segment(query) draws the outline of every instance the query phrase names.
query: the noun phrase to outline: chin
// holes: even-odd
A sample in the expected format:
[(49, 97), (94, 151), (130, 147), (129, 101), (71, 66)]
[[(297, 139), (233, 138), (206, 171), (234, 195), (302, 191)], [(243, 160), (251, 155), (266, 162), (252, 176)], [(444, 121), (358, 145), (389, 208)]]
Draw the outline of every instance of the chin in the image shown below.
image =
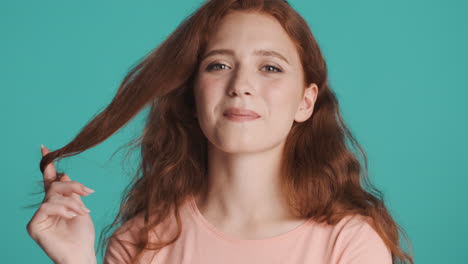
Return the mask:
[(265, 142), (261, 142), (257, 139), (253, 138), (242, 140), (239, 138), (235, 139), (229, 139), (219, 140), (215, 142), (210, 141), (212, 147), (216, 147), (220, 151), (226, 153), (234, 154), (239, 153), (239, 154), (244, 153), (253, 153), (262, 152), (272, 148), (272, 144), (269, 144)]

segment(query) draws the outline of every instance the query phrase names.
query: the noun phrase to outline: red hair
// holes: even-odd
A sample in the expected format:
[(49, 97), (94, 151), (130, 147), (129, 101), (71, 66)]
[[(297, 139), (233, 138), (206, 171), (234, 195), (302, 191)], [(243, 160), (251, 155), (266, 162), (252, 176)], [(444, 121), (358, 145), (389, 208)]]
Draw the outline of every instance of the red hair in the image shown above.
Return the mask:
[[(107, 230), (117, 225), (122, 225), (138, 215), (143, 215), (144, 221), (138, 243), (134, 244), (138, 251), (133, 260), (136, 264), (144, 250), (159, 249), (177, 241), (182, 227), (178, 209), (188, 196), (206, 192), (207, 140), (194, 117), (193, 83), (200, 59), (211, 35), (226, 14), (233, 11), (256, 12), (276, 18), (296, 45), (304, 72), (304, 84), (317, 83), (318, 95), (312, 116), (304, 122), (294, 123), (286, 140), (281, 171), (281, 179), (284, 195), (288, 197), (290, 206), (297, 215), (308, 218), (313, 217), (316, 221), (335, 224), (347, 215), (359, 214), (367, 217), (392, 253), (393, 263), (414, 263), (412, 258), (399, 247), (399, 230), (408, 239), (403, 230), (393, 219), (385, 205), (382, 193), (369, 182), (367, 171), (367, 158), (362, 148), (345, 125), (339, 110), (337, 99), (328, 82), (327, 67), (318, 44), (305, 20), (285, 0), (209, 0), (183, 21), (175, 31), (127, 74), (110, 104), (84, 127), (74, 139), (65, 146), (50, 153), (42, 158), (40, 165), (41, 171), (56, 159), (76, 155), (104, 141), (136, 116), (146, 106), (150, 106), (143, 134), (131, 144), (141, 148), (141, 163), (122, 200), (118, 214)], [(179, 232), (171, 241), (154, 243), (148, 241), (149, 232), (172, 213), (176, 215)], [(362, 153), (364, 164), (359, 161), (357, 153)], [(360, 150), (353, 154), (352, 149)]]

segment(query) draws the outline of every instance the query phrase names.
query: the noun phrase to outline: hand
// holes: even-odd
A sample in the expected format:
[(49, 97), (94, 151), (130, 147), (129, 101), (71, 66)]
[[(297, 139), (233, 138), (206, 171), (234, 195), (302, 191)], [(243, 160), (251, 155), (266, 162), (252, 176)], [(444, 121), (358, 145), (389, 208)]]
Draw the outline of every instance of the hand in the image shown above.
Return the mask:
[[(45, 252), (55, 263), (68, 263), (78, 260), (87, 259), (88, 263), (96, 262), (94, 249), (95, 233), (93, 222), (80, 196), (87, 196), (94, 191), (75, 181), (72, 181), (70, 177), (66, 175), (61, 176), (60, 181), (54, 181), (56, 174), (56, 170), (53, 161), (45, 167), (43, 175), (45, 195), (44, 199), (41, 205), (27, 225), (27, 229), (28, 233), (32, 238)], [(42, 157), (50, 152), (47, 148), (41, 147)], [(92, 258), (92, 262), (88, 261)]]

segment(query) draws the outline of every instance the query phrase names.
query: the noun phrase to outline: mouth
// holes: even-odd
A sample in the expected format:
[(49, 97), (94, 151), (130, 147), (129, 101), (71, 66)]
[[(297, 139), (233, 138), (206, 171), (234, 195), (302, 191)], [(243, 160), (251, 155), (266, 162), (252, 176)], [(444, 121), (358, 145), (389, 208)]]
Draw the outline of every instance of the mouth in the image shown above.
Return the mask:
[(224, 115), (228, 120), (240, 122), (245, 121), (249, 121), (254, 120), (260, 118), (256, 116), (249, 116), (233, 115)]
[(247, 116), (256, 117), (260, 117), (260, 115), (254, 111), (248, 109), (238, 108), (227, 108), (223, 113), (224, 116)]
[(223, 112), (223, 116), (232, 121), (247, 121), (254, 120), (260, 117), (260, 115), (254, 111), (248, 109), (238, 108), (228, 108)]

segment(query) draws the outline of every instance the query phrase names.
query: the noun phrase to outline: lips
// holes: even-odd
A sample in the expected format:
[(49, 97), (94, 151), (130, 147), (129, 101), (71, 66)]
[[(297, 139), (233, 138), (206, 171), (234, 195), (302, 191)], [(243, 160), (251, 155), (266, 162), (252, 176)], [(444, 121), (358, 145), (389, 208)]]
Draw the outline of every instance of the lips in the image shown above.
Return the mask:
[(247, 116), (256, 117), (260, 117), (260, 115), (254, 111), (248, 109), (238, 108), (227, 108), (223, 113), (223, 115), (228, 116)]

